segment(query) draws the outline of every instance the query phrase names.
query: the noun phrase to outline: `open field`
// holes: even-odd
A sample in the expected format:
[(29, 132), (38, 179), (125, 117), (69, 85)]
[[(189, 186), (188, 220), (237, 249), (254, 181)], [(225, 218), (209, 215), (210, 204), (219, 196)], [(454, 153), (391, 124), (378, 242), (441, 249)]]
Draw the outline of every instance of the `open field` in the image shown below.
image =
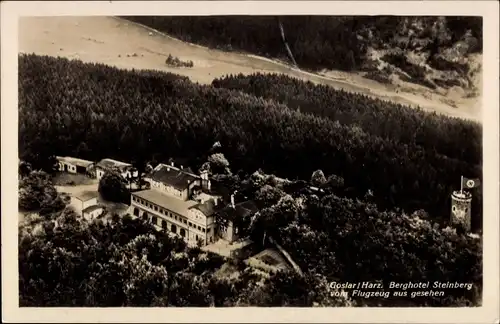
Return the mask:
[[(214, 79), (228, 74), (249, 74), (257, 72), (267, 72), (282, 73), (298, 78), (376, 97), (403, 104), (418, 105), (425, 109), (452, 116), (480, 121), (481, 115), (479, 104), (481, 100), (457, 100), (449, 104), (443, 101), (450, 97), (445, 94), (441, 95), (421, 88), (407, 92), (400, 88), (398, 92), (394, 88), (366, 79), (355, 73), (329, 71), (319, 75), (295, 69), (281, 63), (255, 56), (224, 52), (186, 43), (134, 23), (111, 17), (38, 17), (19, 19), (19, 52), (79, 59), (85, 62), (98, 62), (125, 69), (152, 69), (166, 71), (184, 75), (196, 82), (208, 84)], [(184, 61), (193, 61), (194, 68), (177, 68), (166, 66), (165, 61), (170, 54)]]
[[(58, 192), (67, 194), (70, 196), (74, 196), (79, 194), (85, 191), (89, 191), (98, 192), (98, 184), (97, 180), (91, 179), (89, 180), (94, 180), (91, 184), (77, 185), (70, 185), (60, 186), (56, 185), (55, 187)], [(110, 214), (117, 213), (118, 215), (122, 215), (126, 214), (129, 206), (124, 204), (111, 202), (104, 200), (99, 196), (98, 199), (98, 203), (105, 206), (110, 213)], [(79, 213), (81, 213), (81, 210), (78, 210), (75, 206), (71, 206)]]
[(73, 174), (62, 172), (58, 172), (55, 176), (53, 180), (55, 185), (58, 186), (69, 186), (74, 185), (76, 186), (81, 185), (89, 185), (97, 183), (97, 180), (95, 179), (90, 178), (82, 174)]

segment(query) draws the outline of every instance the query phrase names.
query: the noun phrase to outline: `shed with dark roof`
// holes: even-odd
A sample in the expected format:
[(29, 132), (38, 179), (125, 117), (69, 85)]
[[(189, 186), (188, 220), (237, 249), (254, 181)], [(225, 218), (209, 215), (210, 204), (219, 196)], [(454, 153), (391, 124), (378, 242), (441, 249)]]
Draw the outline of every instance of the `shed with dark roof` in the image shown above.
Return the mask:
[(217, 215), (220, 217), (225, 219), (229, 221), (233, 221), (238, 218), (242, 218), (252, 214), (258, 211), (258, 207), (256, 205), (253, 201), (249, 200), (250, 201), (241, 202), (233, 206), (227, 206), (222, 209), (218, 211)]
[(200, 203), (194, 206), (190, 207), (196, 209), (200, 211), (206, 216), (208, 217), (211, 216), (217, 211), (218, 207), (213, 199), (209, 199), (203, 203)]

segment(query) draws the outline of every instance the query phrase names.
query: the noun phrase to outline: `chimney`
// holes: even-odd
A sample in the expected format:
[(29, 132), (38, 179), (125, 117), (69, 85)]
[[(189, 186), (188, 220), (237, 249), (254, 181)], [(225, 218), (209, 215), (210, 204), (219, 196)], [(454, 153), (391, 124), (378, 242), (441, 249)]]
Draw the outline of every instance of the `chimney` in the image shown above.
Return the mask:
[(231, 207), (234, 208), (235, 208), (235, 204), (234, 195), (233, 193), (231, 196)]
[(174, 167), (174, 163), (175, 162), (171, 161), (171, 166)]

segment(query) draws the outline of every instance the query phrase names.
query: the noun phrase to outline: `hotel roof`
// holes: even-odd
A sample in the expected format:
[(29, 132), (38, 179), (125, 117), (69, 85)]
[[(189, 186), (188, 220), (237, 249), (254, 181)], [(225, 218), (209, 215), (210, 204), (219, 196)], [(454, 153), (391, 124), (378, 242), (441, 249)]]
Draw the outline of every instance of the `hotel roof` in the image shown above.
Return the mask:
[(131, 193), (135, 196), (141, 198), (161, 207), (171, 211), (180, 215), (188, 217), (188, 209), (198, 204), (197, 202), (192, 200), (186, 201), (160, 192), (153, 189), (150, 189)]
[(173, 187), (179, 190), (183, 190), (188, 187), (189, 184), (195, 180), (199, 179), (200, 177), (192, 173), (192, 170), (189, 168), (184, 169), (180, 169), (176, 167), (163, 164), (159, 164), (147, 177), (148, 177), (154, 180), (165, 184)]

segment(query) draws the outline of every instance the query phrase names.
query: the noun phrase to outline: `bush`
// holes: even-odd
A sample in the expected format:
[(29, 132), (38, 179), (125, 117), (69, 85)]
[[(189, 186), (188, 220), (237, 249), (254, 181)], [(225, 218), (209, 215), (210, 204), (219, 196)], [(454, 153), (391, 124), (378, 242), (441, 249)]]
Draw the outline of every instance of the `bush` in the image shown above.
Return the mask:
[(125, 180), (119, 172), (114, 170), (106, 170), (99, 182), (98, 190), (100, 194), (103, 199), (112, 202), (118, 202), (128, 204), (130, 204), (130, 193), (127, 188), (127, 184)]
[(467, 74), (469, 71), (469, 65), (458, 62), (452, 62), (445, 59), (442, 56), (438, 55), (434, 55), (429, 58), (428, 63), (430, 66), (438, 70), (447, 71), (456, 71), (462, 74)]
[(174, 57), (170, 54), (169, 54), (165, 62), (167, 65), (175, 67), (188, 67), (190, 68), (194, 66), (193, 61), (181, 61), (179, 58), (175, 57)]
[(414, 64), (410, 63), (404, 54), (386, 54), (380, 59), (399, 68), (408, 74), (409, 76), (417, 81), (425, 78), (426, 72), (425, 68)]
[(41, 215), (47, 215), (62, 210), (65, 206), (65, 204), (57, 192), (51, 180), (50, 175), (42, 171), (32, 171), (19, 179), (19, 198), (18, 202), (20, 211), (33, 211), (37, 212)]

